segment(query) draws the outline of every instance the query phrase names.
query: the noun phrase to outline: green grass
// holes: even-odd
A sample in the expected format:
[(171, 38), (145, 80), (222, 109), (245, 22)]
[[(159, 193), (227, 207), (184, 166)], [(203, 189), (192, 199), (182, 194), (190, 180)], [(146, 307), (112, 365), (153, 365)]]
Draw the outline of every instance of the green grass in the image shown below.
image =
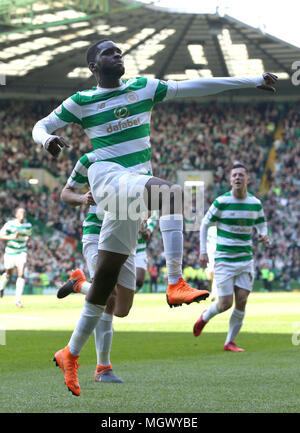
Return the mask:
[(115, 318), (114, 323), (115, 330), (111, 358), (115, 372), (125, 380), (125, 384), (104, 384), (92, 382), (96, 360), (93, 335), (84, 348), (79, 359), (79, 378), (82, 392), (79, 398), (72, 396), (65, 386), (62, 373), (51, 361), (55, 352), (66, 345), (80, 314), (84, 298), (77, 294), (59, 301), (55, 296), (23, 296), (24, 309), (15, 308), (12, 295), (0, 299), (0, 329), (6, 329), (6, 345), (0, 345), (0, 412), (58, 413), (62, 412), (119, 413), (179, 413), (228, 412), (232, 413), (267, 412), (299, 412), (300, 391), (299, 364), (300, 345), (292, 345), (292, 334), (300, 330), (299, 307), (300, 293), (252, 293), (249, 299), (244, 325), (236, 342), (247, 351), (243, 353), (231, 353), (222, 351), (227, 331), (230, 311), (214, 317), (199, 338), (192, 337), (192, 325), (210, 301), (174, 309), (168, 307), (163, 294), (138, 294), (128, 318)]

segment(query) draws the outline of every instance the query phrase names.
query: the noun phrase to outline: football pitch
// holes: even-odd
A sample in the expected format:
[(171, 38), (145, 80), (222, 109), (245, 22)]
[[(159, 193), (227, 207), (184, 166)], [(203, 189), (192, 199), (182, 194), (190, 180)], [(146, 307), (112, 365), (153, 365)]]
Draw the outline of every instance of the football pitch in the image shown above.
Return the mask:
[(111, 359), (115, 373), (124, 380), (123, 384), (94, 383), (93, 377), (96, 361), (93, 335), (84, 348), (79, 359), (80, 367), (78, 371), (81, 393), (80, 397), (73, 396), (65, 386), (62, 372), (52, 361), (54, 353), (66, 345), (80, 314), (84, 299), (82, 295), (72, 295), (60, 301), (54, 296), (27, 295), (23, 297), (24, 309), (16, 309), (13, 296), (6, 296), (0, 300), (0, 327), (3, 343), (0, 347), (0, 413), (7, 413), (213, 413), (241, 413), (300, 412), (300, 381), (299, 370), (300, 340), (300, 293), (252, 293), (249, 298), (244, 324), (236, 343), (247, 350), (243, 353), (224, 352), (223, 347), (231, 311), (218, 315), (210, 321), (199, 338), (195, 338), (192, 333), (193, 324), (200, 314), (210, 304), (209, 300), (196, 304), (170, 309), (166, 303), (164, 294), (137, 294), (130, 314), (125, 318), (114, 318), (114, 336)]

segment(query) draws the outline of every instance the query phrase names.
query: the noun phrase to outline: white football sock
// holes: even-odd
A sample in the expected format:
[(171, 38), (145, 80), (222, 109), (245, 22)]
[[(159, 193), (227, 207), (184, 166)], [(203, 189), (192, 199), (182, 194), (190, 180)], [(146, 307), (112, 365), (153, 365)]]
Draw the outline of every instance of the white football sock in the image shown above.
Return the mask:
[(83, 282), (81, 286), (80, 293), (81, 293), (85, 295), (88, 293), (89, 289), (90, 288), (92, 283), (86, 281), (84, 282)]
[(238, 309), (234, 308), (230, 318), (229, 327), (229, 329), (225, 343), (226, 345), (230, 342), (234, 342), (242, 326), (245, 313), (244, 311), (236, 310)]
[(183, 216), (180, 214), (175, 214), (173, 215), (167, 215), (160, 217), (160, 228), (162, 235), (165, 255), (166, 261), (166, 266), (169, 284), (174, 284), (178, 282), (179, 278), (182, 278), (182, 268), (183, 246)]
[(4, 290), (5, 287), (8, 281), (8, 279), (5, 272), (4, 272), (1, 277), (0, 282), (0, 291)]
[(106, 306), (97, 305), (90, 303), (85, 300), (80, 319), (79, 320), (68, 344), (69, 349), (72, 354), (76, 356), (78, 355), (86, 342), (95, 328)]
[(21, 299), (22, 294), (24, 289), (25, 282), (24, 278), (20, 277), (18, 277), (16, 281), (16, 288), (15, 303), (19, 303)]
[(106, 366), (110, 365), (110, 355), (112, 343), (113, 335), (113, 324), (112, 326), (113, 319), (113, 315), (104, 312), (101, 317), (94, 331), (97, 357), (97, 364), (102, 364), (100, 365)]
[(218, 301), (215, 301), (211, 303), (209, 307), (202, 315), (202, 319), (206, 322), (208, 322), (211, 318), (220, 313), (218, 309)]

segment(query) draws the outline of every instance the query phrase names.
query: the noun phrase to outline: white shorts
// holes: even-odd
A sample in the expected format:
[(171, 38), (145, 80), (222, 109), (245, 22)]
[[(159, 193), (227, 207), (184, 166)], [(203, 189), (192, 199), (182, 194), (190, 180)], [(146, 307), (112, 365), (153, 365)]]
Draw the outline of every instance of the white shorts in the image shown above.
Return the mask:
[(94, 199), (97, 204), (97, 214), (105, 213), (98, 244), (98, 249), (129, 255), (134, 252), (136, 245), (136, 241), (142, 218), (141, 212), (147, 211), (143, 198), (145, 187), (151, 176), (137, 174), (129, 171), (120, 165), (112, 162), (94, 162), (88, 170), (88, 178), (92, 194)]
[[(135, 291), (136, 287), (136, 275), (135, 258), (135, 254), (131, 254), (122, 266), (119, 274), (117, 283), (131, 290)], [(83, 255), (86, 261), (91, 279), (94, 277), (98, 256), (98, 242), (90, 241), (83, 241)]]
[(15, 254), (4, 254), (4, 268), (7, 270), (9, 270), (15, 267), (17, 267), (21, 266), (25, 264), (27, 260), (27, 253), (25, 252), (21, 252), (23, 253)]
[(237, 286), (246, 290), (252, 291), (254, 279), (254, 263), (252, 259), (251, 261), (246, 263), (242, 262), (236, 263), (224, 262), (216, 261), (214, 269), (214, 279), (216, 283), (218, 296), (225, 296), (230, 295), (234, 293), (234, 286)]
[(144, 251), (136, 253), (136, 260), (135, 258), (136, 264), (136, 268), (141, 268), (145, 270), (146, 272), (148, 265), (148, 260), (147, 256), (146, 251)]

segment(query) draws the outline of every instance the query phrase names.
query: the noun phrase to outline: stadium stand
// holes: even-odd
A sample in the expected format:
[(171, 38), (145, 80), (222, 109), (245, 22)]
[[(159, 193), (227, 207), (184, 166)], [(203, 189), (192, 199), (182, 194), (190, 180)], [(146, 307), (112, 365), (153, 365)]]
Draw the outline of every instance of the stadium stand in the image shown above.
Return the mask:
[[(300, 282), (299, 265), (299, 210), (300, 128), (300, 106), (270, 103), (250, 104), (211, 103), (204, 104), (192, 103), (161, 104), (155, 109), (152, 119), (152, 156), (154, 175), (176, 182), (177, 169), (194, 170), (213, 170), (214, 185), (205, 189), (205, 210), (215, 198), (228, 189), (228, 171), (233, 160), (241, 160), (248, 166), (251, 178), (250, 191), (258, 195), (268, 156), (271, 149), (275, 149), (276, 159), (273, 172), (267, 172), (270, 187), (262, 199), (272, 238), (272, 248), (265, 250), (261, 247), (256, 248), (257, 242), (255, 237), (256, 278), (273, 280), (281, 284), (281, 289), (291, 290), (291, 282)], [(91, 149), (88, 139), (78, 125), (69, 126), (60, 132), (73, 147), (55, 162), (44, 150), (32, 143), (31, 132), (34, 123), (58, 105), (55, 101), (29, 102), (25, 101), (0, 102), (0, 180), (1, 194), (0, 226), (4, 224), (17, 206), (24, 205), (29, 220), (34, 224), (34, 234), (30, 242), (27, 273), (28, 291), (35, 293), (58, 284), (67, 278), (68, 272), (75, 267), (85, 268), (80, 250), (81, 224), (87, 210), (83, 207), (73, 208), (62, 203), (59, 198), (60, 188), (51, 189), (47, 186), (30, 185), (21, 174), (21, 169), (26, 167), (41, 168), (50, 172), (63, 186), (79, 156)], [(185, 237), (184, 267), (195, 269), (195, 274), (188, 279), (200, 286), (207, 283), (198, 264), (199, 240), (198, 232), (186, 232)], [(157, 228), (149, 245), (149, 266), (157, 266), (159, 273), (158, 283), (162, 283), (164, 278), (164, 261), (160, 234)], [(2, 272), (4, 246), (2, 241), (0, 251), (0, 269)], [(279, 138), (274, 134), (280, 128)]]

